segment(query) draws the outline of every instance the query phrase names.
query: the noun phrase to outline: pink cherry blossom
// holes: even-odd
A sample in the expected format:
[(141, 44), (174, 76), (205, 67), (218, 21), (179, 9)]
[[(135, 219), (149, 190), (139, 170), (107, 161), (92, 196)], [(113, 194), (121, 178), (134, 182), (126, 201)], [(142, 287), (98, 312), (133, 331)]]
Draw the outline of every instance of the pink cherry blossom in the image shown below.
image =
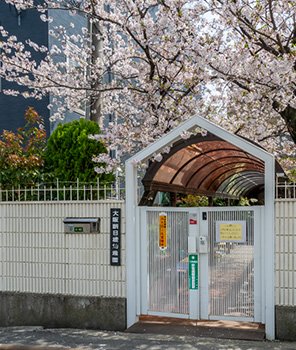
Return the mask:
[[(70, 2), (58, 0), (44, 0), (43, 5), (36, 6), (42, 20), (51, 21), (49, 33), (56, 43), (48, 49), (29, 40), (23, 44), (0, 27), (1, 47), (0, 76), (28, 88), (27, 96), (51, 95), (52, 120), (62, 118), (66, 110), (74, 110), (84, 103), (91, 112), (91, 117), (103, 126), (103, 140), (110, 149), (117, 151), (118, 159), (145, 147), (185, 120), (197, 114), (209, 119), (230, 131), (254, 140), (278, 157), (286, 168), (296, 167), (296, 27), (295, 22), (296, 2), (283, 0), (273, 1), (233, 0), (160, 0), (107, 0), (103, 2), (92, 0)], [(55, 22), (54, 11), (61, 9), (69, 11), (69, 25), (65, 27)], [(20, 10), (34, 7), (34, 0), (4, 0)], [(82, 15), (89, 20), (91, 30), (77, 27), (73, 18)], [(37, 63), (32, 59), (31, 49), (43, 52), (44, 59)], [(104, 163), (116, 166), (116, 160), (104, 159)], [(60, 54), (65, 55), (65, 60), (57, 60)], [(16, 91), (5, 92), (16, 96)], [(102, 158), (96, 158), (97, 163), (103, 162)]]

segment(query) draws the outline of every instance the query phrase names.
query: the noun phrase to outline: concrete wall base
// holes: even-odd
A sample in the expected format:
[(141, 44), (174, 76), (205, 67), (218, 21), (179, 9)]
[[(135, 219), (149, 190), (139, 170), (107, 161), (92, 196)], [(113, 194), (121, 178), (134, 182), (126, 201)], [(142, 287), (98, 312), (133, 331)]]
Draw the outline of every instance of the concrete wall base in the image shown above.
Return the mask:
[(54, 328), (78, 328), (91, 329), (114, 330), (122, 331), (126, 329), (126, 298), (93, 297), (89, 297), (62, 295), (39, 294), (31, 293), (0, 292), (0, 326), (40, 326)]
[(275, 308), (276, 330), (276, 338), (280, 340), (283, 340), (296, 341), (296, 306), (276, 306)]

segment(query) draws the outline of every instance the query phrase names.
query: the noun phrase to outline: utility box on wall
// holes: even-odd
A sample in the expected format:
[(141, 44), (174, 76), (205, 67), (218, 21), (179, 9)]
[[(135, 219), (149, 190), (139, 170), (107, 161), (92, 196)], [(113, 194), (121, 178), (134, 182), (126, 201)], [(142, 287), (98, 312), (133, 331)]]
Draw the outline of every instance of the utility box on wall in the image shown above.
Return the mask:
[(100, 218), (78, 218), (68, 217), (63, 220), (64, 224), (64, 232), (69, 234), (84, 233), (100, 233)]

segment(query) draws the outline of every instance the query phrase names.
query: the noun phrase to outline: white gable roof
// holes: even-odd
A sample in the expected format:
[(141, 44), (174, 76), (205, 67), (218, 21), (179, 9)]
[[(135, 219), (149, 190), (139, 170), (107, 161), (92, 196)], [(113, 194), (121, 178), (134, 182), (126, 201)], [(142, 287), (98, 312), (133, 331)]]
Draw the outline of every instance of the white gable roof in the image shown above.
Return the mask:
[(170, 145), (181, 138), (182, 133), (191, 130), (195, 127), (199, 127), (204, 129), (222, 139), (226, 141), (255, 156), (265, 162), (268, 160), (273, 160), (275, 157), (263, 149), (257, 146), (238, 136), (231, 133), (200, 116), (195, 116), (190, 119), (182, 123), (174, 129), (165, 135), (134, 155), (125, 162), (129, 163), (140, 162), (150, 157), (161, 150), (166, 146)]

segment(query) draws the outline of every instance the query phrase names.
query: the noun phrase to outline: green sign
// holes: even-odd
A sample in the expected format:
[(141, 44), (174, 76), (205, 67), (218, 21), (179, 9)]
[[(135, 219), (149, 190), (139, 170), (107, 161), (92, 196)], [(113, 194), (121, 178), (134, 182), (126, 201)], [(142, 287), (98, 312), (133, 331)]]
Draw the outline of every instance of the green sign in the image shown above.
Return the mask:
[(189, 257), (189, 289), (194, 290), (198, 290), (198, 255), (196, 254), (190, 254)]

